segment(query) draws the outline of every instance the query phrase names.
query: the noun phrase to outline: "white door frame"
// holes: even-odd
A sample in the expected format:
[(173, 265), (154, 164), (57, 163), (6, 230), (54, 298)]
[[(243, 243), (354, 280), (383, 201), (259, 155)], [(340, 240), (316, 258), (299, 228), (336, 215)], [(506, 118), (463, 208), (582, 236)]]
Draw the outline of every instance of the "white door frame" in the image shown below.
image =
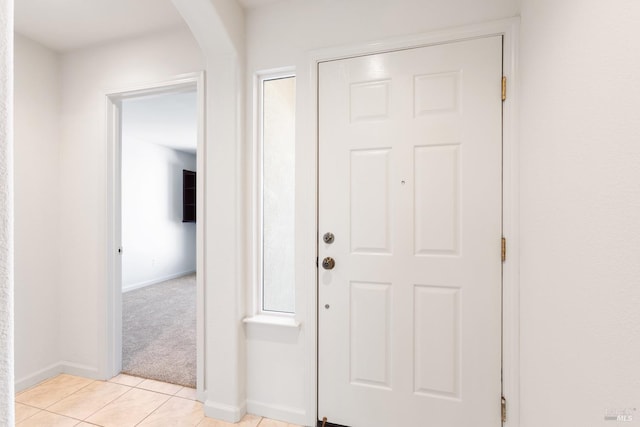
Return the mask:
[(298, 265), (303, 265), (296, 274), (296, 282), (301, 283), (315, 283), (316, 292), (310, 292), (306, 304), (308, 332), (306, 343), (308, 361), (306, 372), (310, 379), (306, 393), (309, 398), (309, 412), (317, 415), (318, 401), (318, 381), (317, 347), (318, 309), (317, 290), (318, 282), (316, 262), (318, 255), (318, 204), (317, 197), (310, 197), (309, 193), (316, 194), (318, 178), (318, 67), (320, 62), (418, 47), (497, 35), (503, 36), (503, 75), (507, 77), (507, 97), (503, 104), (503, 213), (503, 233), (507, 241), (508, 251), (506, 260), (503, 264), (503, 291), (502, 295), (503, 327), (502, 363), (503, 375), (503, 395), (507, 401), (507, 416), (504, 427), (519, 427), (519, 321), (520, 317), (519, 300), (519, 219), (518, 118), (517, 114), (518, 102), (517, 62), (519, 25), (520, 19), (516, 17), (508, 19), (371, 43), (318, 50), (309, 54), (309, 89), (310, 109), (305, 133), (316, 145), (297, 156), (296, 169), (305, 171), (296, 178), (300, 189), (296, 190), (297, 210), (304, 213), (297, 222), (301, 231), (297, 231)]
[(170, 80), (112, 92), (106, 95), (107, 125), (107, 222), (107, 268), (106, 307), (104, 331), (104, 339), (100, 340), (102, 344), (101, 358), (103, 362), (101, 368), (105, 378), (110, 378), (118, 374), (122, 367), (122, 263), (119, 250), (122, 246), (121, 213), (121, 108), (123, 100), (151, 94), (158, 94), (176, 91), (185, 88), (195, 88), (197, 95), (197, 192), (196, 196), (197, 202), (196, 244), (197, 296), (196, 336), (197, 356), (197, 372), (196, 376), (198, 397), (202, 399), (204, 380), (204, 297), (205, 269), (204, 258), (205, 254), (204, 227), (205, 210), (204, 187), (206, 173), (205, 166), (205, 72), (200, 72), (177, 76)]

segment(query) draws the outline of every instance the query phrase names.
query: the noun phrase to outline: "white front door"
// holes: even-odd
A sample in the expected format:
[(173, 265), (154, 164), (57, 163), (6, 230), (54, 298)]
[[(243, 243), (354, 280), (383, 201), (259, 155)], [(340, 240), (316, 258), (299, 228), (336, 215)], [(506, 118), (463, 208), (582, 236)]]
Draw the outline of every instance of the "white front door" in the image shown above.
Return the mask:
[[(361, 427), (431, 426), (436, 427), (497, 427), (501, 425), (501, 148), (501, 115), (502, 37), (497, 36), (320, 63), (319, 71), (319, 355), (319, 418), (333, 424)], [(322, 266), (325, 257), (334, 259), (336, 267)], [(332, 243), (322, 240), (326, 232), (334, 235)]]

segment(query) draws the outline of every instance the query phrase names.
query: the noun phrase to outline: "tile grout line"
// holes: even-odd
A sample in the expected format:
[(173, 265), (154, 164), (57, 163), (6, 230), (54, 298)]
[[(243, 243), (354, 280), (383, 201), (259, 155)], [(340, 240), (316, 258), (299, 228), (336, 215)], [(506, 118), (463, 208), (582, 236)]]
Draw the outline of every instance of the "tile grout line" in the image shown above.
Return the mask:
[[(192, 388), (171, 383), (157, 382), (178, 386), (177, 390), (171, 394), (170, 393), (139, 387), (144, 383), (145, 379), (143, 379), (136, 385), (129, 385), (109, 380), (92, 380), (85, 385), (62, 397), (44, 408), (40, 408), (31, 404), (24, 403), (16, 401), (14, 402), (27, 407), (38, 411), (19, 422), (22, 423), (27, 420), (44, 411), (44, 412), (67, 418), (71, 420), (77, 421), (76, 425), (83, 423), (100, 426), (89, 421), (88, 419), (122, 397), (130, 393), (135, 389), (158, 394), (165, 396), (167, 398), (148, 414), (135, 424), (137, 426), (141, 424), (171, 400), (171, 398), (175, 397), (185, 401), (200, 403), (196, 398), (184, 397), (178, 395), (181, 391)], [(50, 408), (64, 400), (97, 383), (111, 384), (123, 386), (127, 389), (125, 392), (110, 400), (87, 416), (82, 419), (56, 412), (50, 409)], [(60, 375), (58, 375), (21, 392), (23, 393), (36, 388), (52, 381)], [(260, 416), (256, 427), (260, 427), (267, 418)], [(205, 415), (195, 426), (200, 426), (209, 418)]]
[(28, 404), (16, 401), (13, 403), (16, 403), (24, 406), (28, 406), (28, 407), (40, 410), (44, 410), (43, 408), (39, 408), (35, 406)]
[[(51, 407), (65, 399), (73, 395), (83, 389), (96, 382), (96, 380), (93, 380), (84, 386), (65, 396), (53, 403), (42, 409), (47, 410)], [(47, 412), (54, 413), (56, 412), (50, 411)], [(56, 414), (59, 415), (63, 415), (61, 414)]]
[[(184, 389), (197, 390), (191, 387), (185, 386), (178, 384), (169, 383), (161, 381), (148, 378), (143, 378), (121, 373), (120, 375), (128, 375), (129, 377), (136, 378), (142, 380), (135, 385), (129, 385), (111, 381), (114, 377), (105, 382), (111, 382), (117, 384), (124, 385), (141, 390), (154, 392), (171, 396), (179, 397), (190, 400), (197, 401), (197, 399), (186, 398), (181, 396), (176, 395)], [(151, 389), (141, 387), (139, 386), (148, 380), (156, 382), (175, 386), (180, 387), (177, 391), (172, 394)]]
[(15, 402), (20, 403), (22, 403), (16, 400), (19, 396), (30, 391), (47, 383), (58, 377), (58, 376), (62, 374), (59, 374), (55, 376), (42, 381), (32, 386), (22, 390), (20, 392), (14, 393), (16, 398)]
[(147, 419), (153, 414), (157, 412), (159, 408), (163, 406), (164, 404), (168, 402), (168, 400), (162, 403), (156, 408), (148, 414), (141, 420), (137, 423), (134, 425), (136, 426), (140, 425), (142, 423)]
[[(128, 388), (128, 390), (113, 399), (100, 408), (89, 415), (82, 420), (81, 421), (90, 423), (91, 424), (96, 425), (87, 421), (87, 420), (98, 412), (105, 408), (116, 400), (130, 392), (133, 388), (131, 387), (120, 384), (117, 384)], [(105, 381), (105, 383), (107, 382), (109, 381)], [(112, 383), (115, 384), (117, 383)]]
[[(184, 398), (176, 395), (183, 389), (187, 387), (186, 386), (182, 386), (172, 395), (170, 395), (171, 397), (159, 406), (136, 425), (138, 425), (142, 423), (154, 413), (157, 411), (174, 397), (177, 398), (194, 402), (201, 403), (196, 400)], [(206, 415), (205, 415), (202, 420), (201, 419), (195, 427), (201, 423), (206, 417)], [(158, 393), (165, 394), (165, 393), (158, 392)], [(140, 383), (141, 385), (144, 381)], [(146, 389), (140, 389), (142, 390), (146, 390)], [(153, 391), (151, 390), (147, 390), (148, 391)], [(172, 383), (168, 383), (166, 384), (170, 384)]]
[(27, 406), (34, 409), (37, 409), (37, 412), (34, 413), (25, 418), (18, 423), (17, 424), (17, 425), (20, 424), (36, 415), (45, 410), (40, 408), (39, 408), (29, 405), (24, 404), (19, 402), (14, 402), (22, 405)]
[[(92, 379), (89, 383), (70, 393), (64, 396), (50, 404), (44, 407), (38, 407), (31, 404), (24, 403), (17, 400), (18, 395), (14, 400), (14, 404), (17, 403), (41, 410), (47, 410), (46, 412), (55, 413), (47, 409), (81, 390), (93, 383), (97, 381)], [(64, 374), (59, 374), (57, 376), (44, 381), (28, 389), (21, 392), (21, 394), (36, 388), (43, 385)], [(57, 414), (60, 415), (62, 414)]]
[(26, 418), (18, 423), (17, 425), (19, 425), (30, 419), (36, 415), (40, 414), (43, 412), (59, 416), (79, 422), (74, 425), (85, 421), (77, 418), (66, 415), (61, 414), (45, 409), (41, 409), (36, 413)]
[[(119, 385), (129, 388), (126, 392), (115, 398), (111, 401), (81, 421), (89, 423), (93, 425), (100, 426), (99, 424), (95, 424), (88, 421), (88, 417), (89, 418), (102, 410), (117, 400), (129, 393), (135, 389), (144, 391), (153, 392), (154, 391), (143, 389), (144, 388), (139, 388), (135, 386), (130, 386), (114, 382), (108, 381), (108, 380), (104, 382), (109, 382), (113, 384)], [(170, 397), (162, 403), (161, 403), (159, 407), (155, 409), (149, 414), (145, 416), (142, 420), (135, 424), (137, 426), (147, 418), (152, 413), (156, 411), (156, 410), (170, 399)], [(167, 396), (171, 396), (164, 393), (155, 392)]]
[(168, 399), (161, 403), (161, 404), (148, 414), (141, 420), (137, 423), (134, 425), (136, 426), (140, 425), (142, 423), (150, 416), (154, 413), (161, 407), (168, 402), (171, 398), (170, 396)]
[[(171, 396), (176, 396), (177, 392), (178, 394), (183, 387), (184, 389), (184, 386), (180, 386), (178, 387), (182, 387), (175, 392), (176, 393), (171, 394), (154, 390), (144, 388), (136, 386), (134, 387), (140, 390), (143, 390), (158, 393)], [(178, 385), (170, 383), (164, 383), (166, 384), (170, 384), (178, 386)], [(142, 384), (142, 383), (143, 382), (139, 383)]]

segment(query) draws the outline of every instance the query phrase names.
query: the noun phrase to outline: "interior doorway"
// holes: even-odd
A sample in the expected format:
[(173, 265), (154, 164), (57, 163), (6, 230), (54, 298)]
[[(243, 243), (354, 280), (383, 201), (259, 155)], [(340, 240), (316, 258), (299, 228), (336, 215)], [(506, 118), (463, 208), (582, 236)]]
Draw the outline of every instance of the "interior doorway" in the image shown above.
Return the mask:
[(202, 184), (204, 175), (203, 76), (199, 74), (144, 88), (108, 95), (109, 127), (109, 234), (110, 254), (108, 360), (107, 372), (113, 375), (124, 373), (201, 389), (203, 373), (203, 309), (202, 292), (204, 280), (203, 257), (203, 228), (201, 219), (204, 213)]
[(122, 286), (123, 342), (122, 373), (195, 388), (196, 364), (196, 258), (195, 178), (197, 173), (197, 95), (195, 87), (122, 100), (121, 160)]

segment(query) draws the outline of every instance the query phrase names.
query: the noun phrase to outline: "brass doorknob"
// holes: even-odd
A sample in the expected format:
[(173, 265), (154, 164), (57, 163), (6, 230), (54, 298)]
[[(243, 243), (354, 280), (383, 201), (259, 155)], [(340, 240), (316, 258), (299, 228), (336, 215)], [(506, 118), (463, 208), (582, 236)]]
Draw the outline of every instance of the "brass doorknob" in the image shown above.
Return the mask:
[(335, 266), (335, 261), (333, 258), (329, 257), (325, 257), (322, 262), (322, 267), (327, 270), (330, 270), (334, 268)]

